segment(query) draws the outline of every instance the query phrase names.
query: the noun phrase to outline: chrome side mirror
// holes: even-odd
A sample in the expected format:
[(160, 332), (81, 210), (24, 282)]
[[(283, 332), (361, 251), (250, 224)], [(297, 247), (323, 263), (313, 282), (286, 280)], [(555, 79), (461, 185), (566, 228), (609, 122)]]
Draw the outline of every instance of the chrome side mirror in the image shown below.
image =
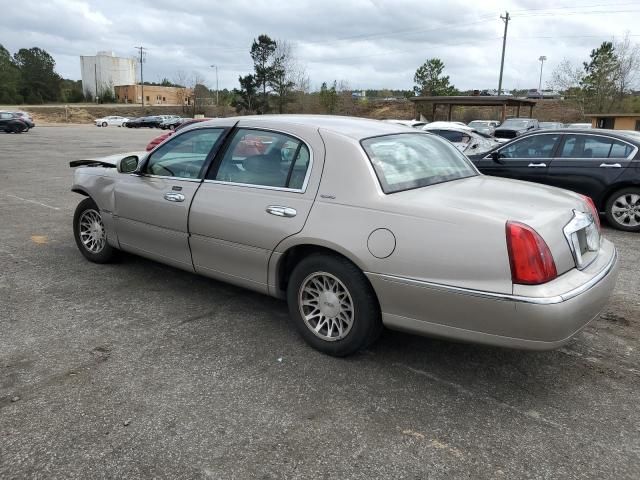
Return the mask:
[(137, 169), (139, 162), (138, 156), (132, 155), (123, 158), (117, 161), (116, 166), (118, 172), (127, 174), (132, 173)]

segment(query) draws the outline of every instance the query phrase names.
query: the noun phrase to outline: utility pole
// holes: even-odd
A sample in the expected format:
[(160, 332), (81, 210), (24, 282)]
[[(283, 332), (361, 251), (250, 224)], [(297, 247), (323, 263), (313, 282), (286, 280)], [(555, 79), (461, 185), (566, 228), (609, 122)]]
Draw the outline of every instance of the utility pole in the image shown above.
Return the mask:
[(498, 95), (502, 95), (502, 83), (504, 63), (506, 44), (507, 33), (508, 25), (510, 18), (508, 11), (507, 11), (504, 16), (499, 16), (503, 21), (505, 25), (504, 30), (503, 42), (502, 51), (500, 71), (499, 80), (498, 91)]
[(98, 88), (97, 69), (97, 55), (96, 58), (96, 63), (94, 63), (94, 69), (95, 89), (95, 101), (97, 104), (98, 100)]
[(138, 46), (140, 47), (133, 47), (139, 50), (139, 61), (140, 65), (141, 81), (141, 103), (144, 107), (144, 90), (143, 73), (144, 51), (147, 49), (142, 46)]
[(215, 68), (216, 74), (216, 107), (218, 106), (219, 100), (219, 96), (218, 77), (218, 66), (216, 65), (212, 65), (209, 67), (214, 68)]
[(546, 56), (541, 56), (540, 55), (539, 60), (541, 63), (540, 75), (538, 92), (541, 98), (543, 97), (542, 93), (542, 89), (541, 87), (542, 83), (542, 79), (543, 65), (547, 58)]

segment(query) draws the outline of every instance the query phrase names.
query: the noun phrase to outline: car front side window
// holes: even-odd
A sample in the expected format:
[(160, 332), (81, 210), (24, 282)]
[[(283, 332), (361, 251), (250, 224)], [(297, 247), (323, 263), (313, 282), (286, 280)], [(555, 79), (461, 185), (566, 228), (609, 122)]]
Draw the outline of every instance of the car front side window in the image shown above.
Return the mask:
[(190, 179), (200, 178), (200, 173), (207, 157), (224, 131), (222, 128), (209, 128), (192, 130), (176, 136), (154, 151), (145, 165), (144, 174)]
[(240, 129), (236, 133), (225, 153), (213, 180), (249, 185), (283, 188), (302, 189), (310, 163), (310, 153), (307, 146), (298, 139), (282, 133), (249, 129)]
[(559, 137), (558, 133), (548, 135), (533, 135), (514, 142), (500, 150), (500, 157), (508, 159), (511, 158), (521, 158), (525, 159), (534, 158), (551, 158), (555, 146)]

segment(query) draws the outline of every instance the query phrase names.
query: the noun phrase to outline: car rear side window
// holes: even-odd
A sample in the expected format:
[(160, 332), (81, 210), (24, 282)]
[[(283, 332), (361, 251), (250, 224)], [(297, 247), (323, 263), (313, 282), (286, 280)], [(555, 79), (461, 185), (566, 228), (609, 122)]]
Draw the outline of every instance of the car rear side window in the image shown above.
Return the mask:
[(308, 147), (301, 141), (286, 134), (262, 130), (248, 129), (238, 129), (224, 155), (213, 180), (239, 184), (293, 189), (300, 190), (304, 188), (304, 183), (310, 164), (310, 153)]
[(613, 138), (603, 136), (589, 135), (576, 135), (566, 134), (565, 141), (559, 156), (562, 158), (576, 158), (585, 159), (594, 158), (598, 159), (607, 158), (627, 158), (632, 152), (634, 147), (629, 144)]
[(224, 131), (222, 128), (208, 128), (188, 131), (172, 138), (152, 153), (145, 167), (145, 173), (153, 175), (190, 179), (200, 178), (200, 173), (208, 155)]
[(478, 173), (466, 157), (447, 141), (433, 134), (396, 134), (364, 139), (361, 143), (373, 166), (382, 188), (385, 193), (392, 193), (473, 176)]

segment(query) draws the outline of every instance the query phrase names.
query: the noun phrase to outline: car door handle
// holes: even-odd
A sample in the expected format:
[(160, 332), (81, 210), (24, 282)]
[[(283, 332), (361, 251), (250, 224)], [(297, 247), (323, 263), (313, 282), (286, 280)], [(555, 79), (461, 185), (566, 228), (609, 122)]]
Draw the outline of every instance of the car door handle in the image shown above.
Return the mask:
[(529, 167), (536, 168), (542, 168), (547, 167), (546, 163), (531, 163), (527, 166)]
[(171, 202), (182, 202), (186, 199), (185, 198), (184, 194), (180, 193), (172, 192), (168, 192), (164, 194), (164, 199)]
[(602, 168), (622, 168), (622, 165), (619, 163), (612, 163), (614, 164), (608, 163), (601, 163), (599, 167)]
[(277, 216), (286, 217), (295, 217), (298, 212), (294, 209), (289, 207), (281, 206), (268, 206), (266, 209), (267, 213)]

